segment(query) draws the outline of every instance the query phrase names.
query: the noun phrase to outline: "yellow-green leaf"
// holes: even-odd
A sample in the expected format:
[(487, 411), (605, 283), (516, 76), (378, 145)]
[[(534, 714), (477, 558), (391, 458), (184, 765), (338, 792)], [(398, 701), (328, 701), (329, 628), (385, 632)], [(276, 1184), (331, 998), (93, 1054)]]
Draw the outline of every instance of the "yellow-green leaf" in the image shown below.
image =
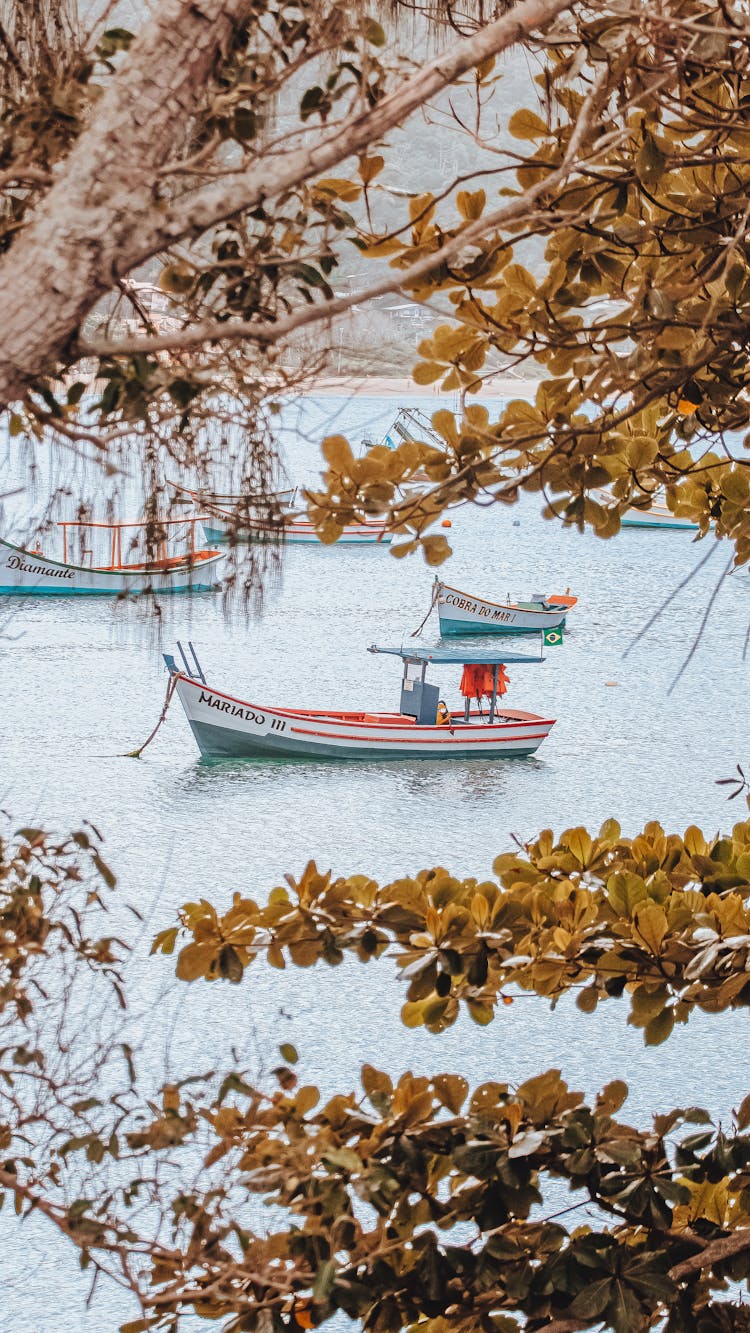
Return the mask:
[(375, 155), (370, 157), (360, 157), (358, 165), (358, 173), (362, 181), (367, 185), (381, 172), (385, 165), (385, 159), (381, 156)]
[(516, 138), (528, 140), (534, 140), (549, 133), (546, 123), (540, 116), (528, 109), (522, 108), (513, 113), (508, 123), (508, 128), (511, 134)]
[(474, 192), (464, 191), (459, 191), (456, 201), (458, 210), (464, 219), (471, 221), (479, 219), (483, 213), (486, 202), (486, 192), (481, 189)]

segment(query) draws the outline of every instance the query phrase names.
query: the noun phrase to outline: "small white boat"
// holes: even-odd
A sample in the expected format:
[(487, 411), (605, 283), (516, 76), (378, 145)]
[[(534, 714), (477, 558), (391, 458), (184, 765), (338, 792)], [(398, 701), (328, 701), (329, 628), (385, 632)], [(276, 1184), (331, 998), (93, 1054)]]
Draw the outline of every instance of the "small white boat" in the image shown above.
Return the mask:
[(699, 531), (699, 524), (686, 517), (675, 515), (664, 503), (654, 502), (646, 509), (631, 508), (625, 511), (621, 517), (621, 527), (638, 527), (672, 529)]
[[(239, 495), (213, 493), (205, 489), (190, 489), (170, 481), (178, 504), (192, 503), (199, 512), (195, 516), (201, 523), (206, 541), (211, 545), (238, 545), (279, 541), (291, 544), (322, 544), (316, 528), (303, 513), (292, 509), (297, 496), (297, 488), (273, 492), (266, 495), (248, 493)], [(382, 521), (369, 520), (364, 522), (346, 525), (334, 545), (354, 545), (389, 544), (392, 538)]]
[[(684, 516), (677, 515), (670, 510), (665, 502), (663, 489), (654, 493), (653, 501), (645, 507), (630, 507), (621, 513), (620, 522), (622, 528), (631, 527), (699, 531), (700, 525), (691, 519)], [(594, 498), (609, 508), (618, 502), (609, 491), (601, 490), (594, 493)]]
[[(205, 539), (212, 545), (260, 543), (282, 540), (286, 544), (314, 544), (323, 545), (315, 527), (310, 521), (300, 515), (284, 512), (276, 518), (256, 518), (243, 515), (239, 519), (229, 511), (213, 506), (204, 506), (206, 512), (201, 520)], [(389, 544), (393, 538), (380, 521), (346, 525), (334, 545), (356, 545)]]
[(437, 603), (441, 635), (494, 634), (512, 635), (537, 633), (546, 630), (564, 627), (567, 614), (577, 602), (577, 598), (569, 594), (544, 597), (535, 597), (526, 602), (493, 602), (462, 591), (436, 580), (433, 596)]
[[(172, 655), (163, 655), (201, 754), (210, 758), (274, 757), (278, 758), (356, 760), (523, 757), (535, 753), (551, 729), (555, 721), (526, 711), (508, 709), (499, 699), (507, 684), (504, 664), (530, 664), (544, 660), (506, 652), (480, 652), (467, 659), (466, 653), (435, 648), (370, 648), (370, 652), (397, 655), (404, 663), (399, 713), (295, 709), (256, 703), (209, 686), (197, 660), (193, 671), (183, 654), (184, 670), (180, 669)], [(464, 666), (461, 689), (465, 696), (464, 708), (449, 710), (440, 700), (438, 687), (425, 681), (427, 666), (452, 664)], [(466, 677), (481, 681), (475, 696), (473, 684), (465, 685)]]
[[(59, 525), (63, 530), (63, 559), (57, 560), (49, 557), (38, 548), (23, 548), (0, 539), (0, 595), (30, 596), (105, 595), (114, 597), (147, 593), (157, 594), (210, 591), (218, 586), (216, 566), (224, 558), (221, 552), (194, 548), (194, 520), (158, 520), (165, 529), (174, 524), (190, 524), (190, 548), (175, 555), (168, 555), (166, 537), (160, 544), (156, 557), (150, 560), (133, 550), (132, 558), (123, 560), (122, 535), (127, 531), (129, 545), (138, 547), (138, 530), (146, 531), (146, 523), (104, 523), (64, 522)], [(68, 559), (69, 529), (81, 530), (81, 536), (95, 530), (102, 530), (109, 534), (109, 560), (107, 564), (94, 563), (93, 551), (84, 544), (77, 564)]]

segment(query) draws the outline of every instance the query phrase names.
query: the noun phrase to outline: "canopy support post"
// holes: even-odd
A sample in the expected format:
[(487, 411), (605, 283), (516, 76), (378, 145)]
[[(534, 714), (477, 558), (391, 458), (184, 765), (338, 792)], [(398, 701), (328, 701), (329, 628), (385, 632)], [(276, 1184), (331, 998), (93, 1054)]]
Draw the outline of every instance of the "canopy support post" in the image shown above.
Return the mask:
[(493, 724), (495, 717), (498, 683), (498, 678), (499, 666), (496, 664), (493, 669), (493, 689), (491, 698), (489, 720), (489, 725)]

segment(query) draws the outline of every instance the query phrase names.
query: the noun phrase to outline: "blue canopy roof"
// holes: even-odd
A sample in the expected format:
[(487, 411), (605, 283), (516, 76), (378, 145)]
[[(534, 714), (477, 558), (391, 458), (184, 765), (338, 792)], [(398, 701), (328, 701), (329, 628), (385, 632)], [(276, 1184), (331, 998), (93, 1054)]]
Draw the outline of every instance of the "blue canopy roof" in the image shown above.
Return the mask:
[(368, 650), (374, 653), (383, 653), (398, 656), (405, 661), (421, 664), (429, 663), (440, 664), (472, 664), (493, 666), (522, 663), (537, 664), (544, 659), (540, 656), (533, 657), (516, 653), (507, 649), (478, 649), (469, 645), (463, 648), (445, 648), (425, 646), (404, 647), (396, 648), (373, 645)]

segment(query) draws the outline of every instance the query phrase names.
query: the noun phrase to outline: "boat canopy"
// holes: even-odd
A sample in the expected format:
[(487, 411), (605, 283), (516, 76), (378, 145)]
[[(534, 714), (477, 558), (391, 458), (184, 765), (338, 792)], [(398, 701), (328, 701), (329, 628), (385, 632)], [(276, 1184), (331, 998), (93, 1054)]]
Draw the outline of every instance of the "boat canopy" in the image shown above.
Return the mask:
[(534, 657), (513, 652), (505, 649), (479, 650), (470, 646), (460, 649), (418, 646), (412, 647), (380, 647), (373, 644), (368, 650), (373, 653), (383, 653), (398, 656), (406, 663), (425, 665), (429, 663), (466, 665), (471, 664), (491, 666), (523, 663), (536, 664), (545, 659), (539, 655)]

